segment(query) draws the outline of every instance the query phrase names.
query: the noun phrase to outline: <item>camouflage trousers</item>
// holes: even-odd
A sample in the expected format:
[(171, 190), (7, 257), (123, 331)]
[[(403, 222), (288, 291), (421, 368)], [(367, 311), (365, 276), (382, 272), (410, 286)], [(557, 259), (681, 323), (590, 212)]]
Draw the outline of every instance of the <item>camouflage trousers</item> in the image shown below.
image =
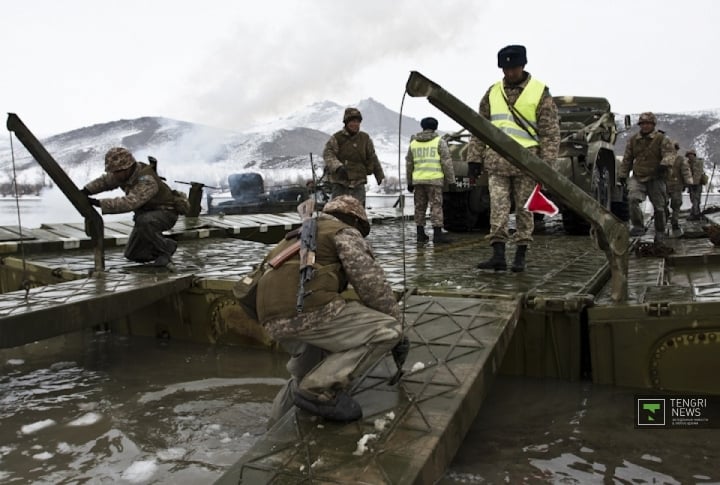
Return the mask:
[(533, 214), (523, 208), (536, 184), (534, 180), (526, 175), (519, 175), (507, 176), (490, 174), (488, 182), (490, 197), (490, 232), (488, 237), (491, 243), (500, 242), (507, 242), (509, 238), (508, 226), (512, 200), (514, 201), (516, 218), (516, 227), (515, 242), (519, 244), (527, 244), (533, 240), (532, 235), (534, 228)]
[(364, 208), (366, 203), (366, 189), (365, 184), (360, 184), (354, 187), (350, 187), (346, 185), (337, 183), (331, 183), (331, 199), (341, 195), (349, 195), (359, 200)]
[(424, 226), (427, 207), (430, 206), (430, 220), (433, 227), (443, 227), (443, 197), (442, 186), (426, 184), (414, 185), (414, 219), (416, 226)]
[[(673, 228), (677, 227), (679, 224), (679, 212), (682, 205), (682, 186), (677, 187), (668, 188), (668, 192), (669, 204), (671, 210), (670, 215), (670, 221)], [(667, 218), (667, 211), (666, 216)]]
[(401, 337), (401, 323), (393, 317), (365, 306), (357, 301), (349, 301), (335, 318), (288, 338), (279, 338), (279, 343), (291, 356), (286, 367), (291, 377), (278, 393), (273, 402), (269, 426), (285, 414), (293, 405), (293, 393), (297, 390), (311, 396), (334, 395), (336, 390), (348, 388), (354, 379), (361, 377), (393, 348)]
[(134, 227), (129, 237), (124, 254), (127, 259), (141, 263), (154, 261), (161, 255), (172, 256), (177, 247), (177, 242), (162, 235), (163, 231), (171, 229), (177, 221), (178, 215), (173, 211), (165, 210), (137, 211), (134, 216)]
[(702, 190), (702, 185), (698, 184), (696, 185), (689, 185), (689, 194), (692, 205), (690, 214), (696, 216), (701, 214), (701, 208), (700, 210)]
[(628, 182), (628, 195), (630, 218), (633, 226), (637, 228), (644, 228), (643, 214), (639, 204), (648, 197), (653, 206), (655, 232), (664, 233), (666, 223), (665, 219), (666, 197), (667, 197), (666, 184), (664, 180), (654, 178), (644, 182), (640, 182), (634, 175)]

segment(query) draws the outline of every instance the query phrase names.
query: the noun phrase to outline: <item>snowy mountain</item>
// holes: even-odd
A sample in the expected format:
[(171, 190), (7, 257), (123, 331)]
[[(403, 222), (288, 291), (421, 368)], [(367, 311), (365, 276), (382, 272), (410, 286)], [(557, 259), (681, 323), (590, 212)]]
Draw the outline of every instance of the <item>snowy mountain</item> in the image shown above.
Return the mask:
[[(299, 182), (311, 178), (310, 153), (317, 169), (322, 170), (322, 150), (331, 134), (342, 128), (342, 118), (345, 107), (328, 101), (313, 104), (291, 115), (240, 133), (161, 117), (146, 117), (130, 120), (119, 120), (77, 129), (40, 140), (47, 150), (79, 186), (102, 173), (104, 153), (113, 146), (123, 146), (131, 150), (138, 160), (145, 161), (149, 155), (157, 158), (159, 174), (172, 181), (196, 181), (212, 186), (226, 186), (228, 174), (246, 171), (261, 172), (268, 186)], [(388, 177), (397, 174), (398, 146), (398, 114), (372, 99), (366, 99), (357, 104), (364, 117), (362, 129), (370, 134)], [(20, 183), (31, 184), (44, 178), (42, 169), (15, 138), (13, 145), (17, 179)], [(0, 143), (0, 184), (12, 181), (12, 155), (8, 142)], [(402, 155), (406, 151), (410, 135), (420, 130), (419, 121), (403, 116)]]
[[(267, 123), (257, 125), (243, 133), (160, 117), (146, 117), (130, 120), (118, 120), (77, 129), (41, 140), (48, 151), (79, 186), (102, 173), (104, 153), (112, 146), (125, 146), (133, 152), (138, 160), (145, 161), (150, 154), (159, 160), (159, 172), (176, 188), (187, 189), (173, 181), (194, 181), (217, 187), (226, 186), (228, 174), (246, 171), (261, 172), (267, 186), (304, 182), (311, 177), (310, 156), (312, 152), (315, 168), (322, 170), (322, 148), (331, 134), (342, 128), (342, 117), (345, 107), (329, 100), (312, 104), (299, 111)], [(400, 120), (398, 114), (369, 97), (356, 105), (364, 115), (362, 129), (371, 135), (391, 186), (396, 186), (399, 172), (404, 176), (404, 157), (410, 135), (420, 130), (419, 121), (405, 116)], [(709, 174), (720, 152), (720, 111), (672, 114), (658, 113), (658, 127), (680, 142), (682, 153), (692, 145), (705, 160)], [(14, 138), (14, 167), (18, 183), (35, 184), (49, 179), (20, 143)], [(8, 138), (0, 139), (0, 189), (13, 180), (13, 159)], [(616, 153), (622, 155), (627, 137), (638, 129), (633, 126), (618, 136)], [(369, 190), (378, 190), (371, 176), (369, 180)], [(402, 120), (402, 136), (397, 132)]]

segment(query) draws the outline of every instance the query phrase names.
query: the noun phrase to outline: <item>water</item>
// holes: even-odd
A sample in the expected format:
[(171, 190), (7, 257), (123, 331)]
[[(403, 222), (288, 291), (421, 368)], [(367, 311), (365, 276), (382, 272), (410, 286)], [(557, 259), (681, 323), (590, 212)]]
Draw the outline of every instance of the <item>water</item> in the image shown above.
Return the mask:
[[(103, 334), (75, 334), (0, 352), (0, 482), (5, 483), (124, 483), (191, 484), (212, 482), (249, 449), (264, 431), (272, 399), (285, 375), (285, 355), (244, 348), (205, 345)], [(593, 385), (589, 383), (499, 376), (441, 484), (485, 483), (720, 483), (718, 430), (634, 430), (633, 390)]]
[(105, 335), (75, 334), (0, 352), (0, 483), (150, 483), (185, 484), (208, 483), (217, 478), (251, 446), (265, 429), (271, 401), (284, 379), (284, 356), (264, 351)]

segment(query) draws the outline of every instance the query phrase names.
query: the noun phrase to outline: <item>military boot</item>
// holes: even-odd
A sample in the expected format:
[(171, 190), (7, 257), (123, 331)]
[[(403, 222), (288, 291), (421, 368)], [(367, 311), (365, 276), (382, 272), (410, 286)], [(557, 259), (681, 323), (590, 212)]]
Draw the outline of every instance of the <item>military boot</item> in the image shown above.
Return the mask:
[(496, 242), (492, 244), (493, 250), (493, 254), (491, 258), (485, 261), (478, 264), (476, 268), (483, 269), (492, 269), (496, 271), (503, 271), (507, 270), (507, 263), (505, 259), (505, 242)]
[(527, 245), (518, 245), (516, 249), (514, 260), (511, 267), (511, 272), (524, 272), (526, 264), (525, 258), (526, 260)]
[(419, 243), (423, 243), (429, 241), (429, 237), (425, 232), (424, 226), (417, 226), (417, 242)]
[(441, 244), (450, 243), (453, 241), (445, 235), (442, 231), (442, 227), (434, 227), (433, 230), (433, 243), (436, 244)]
[(330, 421), (343, 422), (348, 422), (355, 421), (362, 418), (362, 408), (346, 391), (340, 391), (331, 399), (326, 400), (316, 397), (312, 397), (303, 393), (302, 391), (298, 390), (294, 394), (294, 403), (297, 407), (306, 411), (314, 415), (320, 416)]

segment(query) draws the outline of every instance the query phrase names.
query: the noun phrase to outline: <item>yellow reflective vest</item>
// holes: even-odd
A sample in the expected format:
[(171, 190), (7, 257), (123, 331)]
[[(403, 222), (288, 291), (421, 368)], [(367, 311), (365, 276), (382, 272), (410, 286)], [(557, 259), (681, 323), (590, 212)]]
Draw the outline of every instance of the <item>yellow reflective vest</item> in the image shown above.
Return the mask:
[(410, 144), (410, 148), (413, 158), (413, 166), (412, 179), (413, 183), (421, 183), (424, 181), (439, 179), (444, 177), (442, 170), (440, 154), (438, 149), (441, 138), (438, 136), (428, 141), (413, 140)]
[(524, 127), (516, 123), (515, 118), (511, 112), (503, 88), (503, 80), (497, 82), (491, 89), (489, 97), (491, 116), (491, 122), (525, 148), (539, 145), (537, 130), (537, 124), (536, 111), (546, 86), (541, 82), (531, 77), (527, 84), (513, 106), (525, 119), (529, 123)]

